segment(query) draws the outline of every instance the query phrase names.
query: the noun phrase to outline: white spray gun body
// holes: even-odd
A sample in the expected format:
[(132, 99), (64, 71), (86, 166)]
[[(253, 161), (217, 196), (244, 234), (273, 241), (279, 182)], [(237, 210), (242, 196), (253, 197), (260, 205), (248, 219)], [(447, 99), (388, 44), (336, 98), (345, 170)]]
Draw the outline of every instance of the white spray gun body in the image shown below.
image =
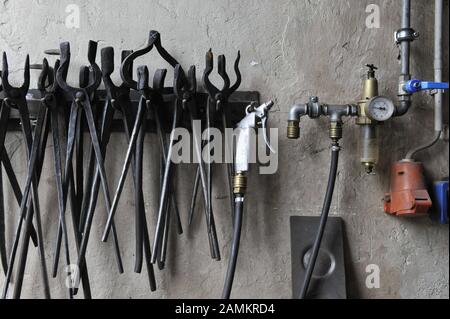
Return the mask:
[(273, 105), (273, 101), (269, 101), (255, 108), (250, 105), (246, 109), (246, 116), (238, 123), (237, 127), (239, 130), (236, 147), (235, 166), (235, 173), (244, 173), (248, 171), (249, 167), (250, 145), (250, 131), (261, 125), (264, 136), (264, 140), (271, 152), (275, 153), (268, 142), (267, 129), (267, 125), (268, 113)]

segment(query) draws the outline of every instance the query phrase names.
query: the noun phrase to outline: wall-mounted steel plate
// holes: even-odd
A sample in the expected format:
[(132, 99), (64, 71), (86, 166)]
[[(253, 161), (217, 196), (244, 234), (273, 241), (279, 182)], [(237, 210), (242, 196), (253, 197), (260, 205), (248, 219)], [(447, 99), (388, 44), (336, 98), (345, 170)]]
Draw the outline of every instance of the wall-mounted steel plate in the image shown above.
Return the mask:
[[(232, 127), (244, 117), (246, 107), (253, 102), (259, 103), (259, 93), (255, 91), (236, 91), (230, 96), (228, 106), (228, 113), (230, 124)], [(164, 104), (161, 108), (160, 114), (162, 119), (162, 126), (165, 131), (170, 132), (171, 126), (173, 106), (175, 98), (174, 94), (169, 93), (163, 95)], [(27, 101), (31, 119), (36, 118), (41, 104), (41, 93), (37, 90), (33, 89), (28, 92)], [(196, 100), (199, 107), (199, 114), (203, 120), (206, 116), (206, 108), (208, 96), (206, 93), (198, 92), (196, 96)], [(21, 129), (18, 111), (12, 108), (8, 124), (8, 130), (19, 131)], [(105, 104), (105, 96), (106, 94), (104, 90), (97, 90), (95, 102), (96, 106), (97, 114), (99, 118)], [(112, 130), (118, 132), (123, 131), (123, 128), (120, 112), (116, 112), (112, 126)], [(149, 132), (156, 132), (156, 126), (154, 121), (152, 112), (148, 112), (148, 118), (145, 129)], [(140, 96), (138, 92), (132, 90), (130, 97), (132, 103), (132, 107), (136, 110)], [(187, 112), (183, 112), (180, 126), (190, 129), (190, 119)], [(220, 128), (221, 122), (221, 118), (217, 115), (214, 121), (216, 126)], [(68, 101), (63, 107), (70, 110), (70, 104)], [(87, 131), (87, 124), (82, 128)], [(1, 94), (0, 96), (0, 105), (1, 103)], [(66, 112), (67, 117), (69, 112)]]
[[(308, 291), (307, 299), (346, 299), (346, 289), (344, 255), (343, 234), (342, 219), (338, 217), (329, 217), (327, 223), (313, 274)], [(292, 287), (293, 295), (294, 300), (298, 298), (305, 274), (307, 265), (319, 222), (319, 217), (299, 216), (291, 216), (290, 220), (291, 238)]]

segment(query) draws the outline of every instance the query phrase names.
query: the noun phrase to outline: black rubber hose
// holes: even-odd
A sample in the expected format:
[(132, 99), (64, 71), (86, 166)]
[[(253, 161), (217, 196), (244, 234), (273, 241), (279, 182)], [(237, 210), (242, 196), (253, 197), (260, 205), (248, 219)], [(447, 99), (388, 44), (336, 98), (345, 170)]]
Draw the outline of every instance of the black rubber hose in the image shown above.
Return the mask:
[(229, 299), (230, 297), (235, 272), (239, 248), (240, 239), (243, 213), (244, 201), (244, 197), (239, 195), (235, 197), (234, 210), (234, 214), (233, 237), (232, 244), (229, 262), (223, 291), (222, 295), (222, 299)]
[(3, 189), (2, 166), (0, 161), (0, 257), (3, 270), (3, 271), (5, 275), (7, 274), (8, 262), (7, 252), (6, 245), (6, 240), (5, 217), (4, 202)]
[(331, 162), (328, 183), (319, 224), (315, 239), (313, 246), (312, 251), (307, 267), (303, 283), (299, 297), (301, 299), (305, 299), (308, 289), (312, 276), (319, 251), (327, 220), (332, 200), (335, 183), (337, 172), (339, 153), (340, 149), (339, 145), (336, 143), (332, 145)]

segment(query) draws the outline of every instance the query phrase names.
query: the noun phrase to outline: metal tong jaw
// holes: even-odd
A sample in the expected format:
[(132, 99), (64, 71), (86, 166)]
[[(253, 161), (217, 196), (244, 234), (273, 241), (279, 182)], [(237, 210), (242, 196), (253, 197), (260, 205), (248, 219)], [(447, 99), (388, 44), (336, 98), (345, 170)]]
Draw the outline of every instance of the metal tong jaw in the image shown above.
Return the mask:
[(17, 108), (19, 102), (20, 103), (26, 102), (26, 96), (28, 92), (30, 83), (30, 68), (29, 55), (26, 56), (25, 64), (24, 69), (24, 79), (23, 84), (19, 87), (12, 87), (8, 79), (9, 75), (9, 69), (6, 52), (3, 52), (2, 70), (1, 74), (2, 86), (2, 94), (4, 97), (4, 101), (8, 103), (9, 106)]
[(55, 62), (53, 67), (50, 66), (47, 59), (44, 57), (42, 64), (33, 64), (29, 67), (32, 69), (41, 69), (37, 83), (37, 88), (41, 94), (42, 103), (48, 108), (53, 109), (57, 107), (58, 105), (56, 98), (58, 96), (62, 93), (61, 87), (59, 85), (56, 79), (56, 70), (58, 70), (60, 66), (60, 61), (58, 58)]
[(55, 65), (53, 68), (49, 66), (48, 60), (44, 57), (42, 64), (31, 64), (29, 69), (37, 70), (41, 70), (38, 79), (37, 84), (37, 88), (41, 93), (41, 97), (44, 98), (47, 92), (51, 94), (54, 94), (59, 86), (58, 86), (55, 75), (55, 71), (59, 68), (60, 63), (59, 59), (55, 61)]
[[(90, 39), (88, 49), (88, 60), (90, 64), (89, 69), (84, 68), (82, 72), (90, 72), (91, 76), (89, 82), (84, 88), (76, 88), (69, 85), (66, 80), (70, 63), (71, 54), (70, 51), (70, 42), (64, 42), (60, 44), (61, 59), (60, 66), (57, 71), (56, 78), (59, 85), (66, 93), (70, 94), (74, 101), (84, 102), (89, 100), (90, 96), (100, 85), (102, 78), (101, 70), (95, 61), (98, 43)], [(85, 75), (80, 74), (80, 79), (85, 78)]]
[(151, 51), (155, 47), (162, 58), (170, 64), (174, 69), (178, 62), (162, 47), (160, 33), (157, 31), (151, 30), (149, 34), (147, 45), (144, 48), (134, 51), (123, 60), (120, 70), (120, 74), (123, 81), (129, 86), (133, 89), (138, 90), (138, 82), (132, 79), (132, 74), (128, 71), (132, 68), (132, 64), (135, 59)]
[(137, 89), (146, 100), (153, 100), (153, 102), (158, 103), (162, 103), (162, 96), (161, 92), (164, 88), (164, 84), (167, 73), (167, 69), (157, 69), (154, 74), (153, 79), (152, 87), (149, 86), (149, 72), (147, 66), (140, 66), (137, 70), (138, 78), (137, 85)]
[[(101, 50), (101, 70), (103, 78), (103, 82), (105, 86), (107, 97), (110, 101), (116, 101), (124, 97), (130, 98), (129, 97), (131, 87), (127, 83), (123, 82), (118, 86), (114, 84), (111, 78), (111, 75), (114, 71), (114, 47), (106, 47)], [(132, 78), (133, 61), (130, 62), (124, 70), (128, 77)], [(121, 53), (121, 60), (123, 64), (124, 60), (134, 52), (131, 50), (123, 50)], [(112, 103), (114, 108), (115, 104)]]
[[(189, 108), (189, 111), (197, 114), (194, 116), (198, 116), (198, 106), (194, 103), (188, 103), (194, 101), (197, 92), (196, 69), (194, 65), (189, 68), (187, 77), (181, 65), (177, 64), (174, 70), (174, 92), (178, 100), (183, 102), (183, 107), (188, 104)], [(195, 107), (195, 110), (192, 108)]]
[(211, 48), (206, 54), (205, 64), (205, 68), (202, 79), (203, 81), (204, 87), (208, 94), (210, 99), (221, 104), (227, 103), (230, 96), (233, 93), (237, 90), (241, 83), (241, 74), (239, 68), (240, 54), (239, 50), (234, 64), (234, 70), (236, 75), (236, 79), (234, 84), (230, 88), (230, 79), (226, 71), (226, 59), (224, 55), (219, 55), (218, 60), (218, 73), (221, 77), (224, 83), (222, 89), (220, 90), (214, 85), (210, 81), (209, 77), (213, 69), (213, 54)]

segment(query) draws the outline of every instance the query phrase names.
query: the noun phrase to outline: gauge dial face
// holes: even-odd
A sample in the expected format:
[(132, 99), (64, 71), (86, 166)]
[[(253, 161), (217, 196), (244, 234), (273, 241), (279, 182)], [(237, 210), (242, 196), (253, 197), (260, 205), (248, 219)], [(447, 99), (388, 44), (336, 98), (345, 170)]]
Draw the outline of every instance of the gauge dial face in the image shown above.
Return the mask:
[(371, 120), (378, 121), (385, 121), (392, 117), (394, 113), (395, 109), (393, 102), (389, 99), (380, 95), (369, 100), (366, 106), (366, 114)]

